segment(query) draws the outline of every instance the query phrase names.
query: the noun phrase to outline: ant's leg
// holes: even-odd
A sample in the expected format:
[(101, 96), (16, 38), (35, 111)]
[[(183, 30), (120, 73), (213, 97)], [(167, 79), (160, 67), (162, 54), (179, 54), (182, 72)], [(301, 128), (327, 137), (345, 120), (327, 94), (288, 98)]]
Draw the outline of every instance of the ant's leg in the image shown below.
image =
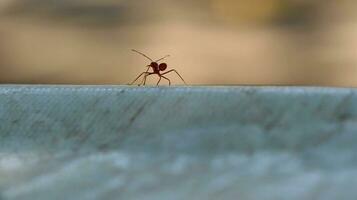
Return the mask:
[(145, 85), (146, 79), (146, 77), (150, 74), (145, 74), (144, 77), (138, 85), (138, 86)]
[(143, 83), (144, 86), (146, 84), (146, 80), (148, 75), (147, 74), (144, 78)]
[(148, 72), (151, 66), (149, 65), (145, 67), (147, 67), (146, 73), (147, 72)]
[(159, 78), (159, 79), (156, 85), (160, 85), (159, 84), (162, 78), (161, 77), (160, 75)]
[(138, 77), (137, 76), (135, 80), (130, 83), (131, 86), (134, 82), (135, 84), (135, 81), (139, 79), (142, 75), (147, 74), (148, 74), (148, 72), (145, 72), (141, 73)]
[(171, 70), (170, 70), (160, 75), (164, 75), (167, 74), (171, 72), (175, 72), (181, 79), (185, 84), (186, 86), (187, 84), (178, 72), (174, 69), (173, 69)]
[(152, 75), (154, 73), (150, 73), (148, 74), (144, 77), (143, 84), (144, 86), (146, 84), (147, 76)]
[(147, 73), (151, 73), (150, 74), (146, 74), (144, 77), (143, 81), (139, 84), (139, 85), (143, 84), (141, 83), (144, 82), (143, 85), (147, 84), (146, 83), (146, 80), (147, 76), (151, 74), (153, 72), (148, 72), (151, 66), (150, 65), (146, 66), (148, 67), (146, 71)]
[(164, 76), (161, 77), (167, 80), (168, 80), (169, 84), (170, 86), (171, 84), (171, 83), (170, 79), (169, 79)]
[(146, 80), (148, 76), (153, 74), (155, 73), (147, 73), (144, 77), (140, 84), (139, 83), (139, 87), (141, 85), (145, 85), (146, 84)]

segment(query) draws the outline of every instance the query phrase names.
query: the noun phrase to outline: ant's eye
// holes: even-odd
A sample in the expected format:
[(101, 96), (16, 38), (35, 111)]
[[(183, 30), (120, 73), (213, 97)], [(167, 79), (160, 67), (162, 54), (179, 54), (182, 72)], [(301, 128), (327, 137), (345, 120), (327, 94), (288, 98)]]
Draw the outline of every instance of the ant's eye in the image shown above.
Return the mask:
[(165, 63), (161, 63), (159, 66), (160, 71), (164, 71), (167, 67), (167, 64)]

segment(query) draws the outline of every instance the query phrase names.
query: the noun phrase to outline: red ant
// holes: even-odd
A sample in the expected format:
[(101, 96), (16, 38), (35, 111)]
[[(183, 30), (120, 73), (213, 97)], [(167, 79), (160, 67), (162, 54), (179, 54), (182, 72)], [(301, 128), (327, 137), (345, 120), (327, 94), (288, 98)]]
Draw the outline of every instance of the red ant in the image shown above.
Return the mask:
[[(146, 71), (140, 74), (130, 85), (132, 85), (136, 81), (143, 75), (144, 75), (144, 79), (143, 80), (139, 85), (140, 86), (141, 84), (145, 85), (146, 83), (146, 78), (151, 75), (156, 74), (159, 76), (159, 79), (156, 85), (158, 85), (160, 82), (162, 78), (168, 80), (169, 84), (170, 86), (171, 84), (171, 80), (164, 76), (162, 76), (171, 72), (175, 72), (181, 79), (187, 86), (187, 84), (186, 83), (179, 73), (174, 69), (168, 71), (164, 73), (160, 73), (160, 71), (162, 71), (166, 70), (167, 66), (167, 64), (166, 63), (162, 63), (158, 64), (158, 61), (160, 61), (170, 56), (171, 55), (167, 55), (155, 61), (154, 61), (149, 57), (142, 53), (134, 49), (131, 50), (143, 56), (151, 61), (151, 63), (145, 67), (148, 67)], [(149, 69), (152, 68), (153, 72), (149, 72)]]

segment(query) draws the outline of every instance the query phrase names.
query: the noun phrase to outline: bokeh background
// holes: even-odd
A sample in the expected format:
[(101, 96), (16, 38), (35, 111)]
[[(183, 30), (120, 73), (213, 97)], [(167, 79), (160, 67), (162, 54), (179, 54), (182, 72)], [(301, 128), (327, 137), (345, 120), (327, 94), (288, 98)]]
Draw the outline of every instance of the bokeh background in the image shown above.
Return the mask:
[[(179, 0), (0, 0), (0, 83), (100, 84), (125, 84), (132, 81), (138, 74), (146, 69), (147, 60), (143, 57), (133, 53), (130, 49), (140, 50), (155, 59), (170, 53), (170, 58), (165, 60), (171, 68), (177, 69), (189, 84), (202, 85), (244, 84), (261, 85), (300, 85), (357, 86), (357, 1), (352, 0)], [(180, 80), (173, 74), (169, 76), (175, 84), (181, 84)], [(158, 77), (151, 77), (148, 82), (155, 83)]]

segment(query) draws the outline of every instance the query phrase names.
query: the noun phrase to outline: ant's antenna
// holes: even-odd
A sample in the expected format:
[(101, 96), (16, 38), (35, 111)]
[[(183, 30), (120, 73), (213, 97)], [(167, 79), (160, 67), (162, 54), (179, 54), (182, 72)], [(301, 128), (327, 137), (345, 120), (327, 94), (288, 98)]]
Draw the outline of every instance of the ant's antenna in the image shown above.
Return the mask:
[(142, 53), (134, 49), (131, 50), (145, 57), (151, 61), (152, 62), (154, 61), (149, 57)]
[(156, 62), (160, 61), (170, 56), (171, 55), (167, 55), (155, 61)]

